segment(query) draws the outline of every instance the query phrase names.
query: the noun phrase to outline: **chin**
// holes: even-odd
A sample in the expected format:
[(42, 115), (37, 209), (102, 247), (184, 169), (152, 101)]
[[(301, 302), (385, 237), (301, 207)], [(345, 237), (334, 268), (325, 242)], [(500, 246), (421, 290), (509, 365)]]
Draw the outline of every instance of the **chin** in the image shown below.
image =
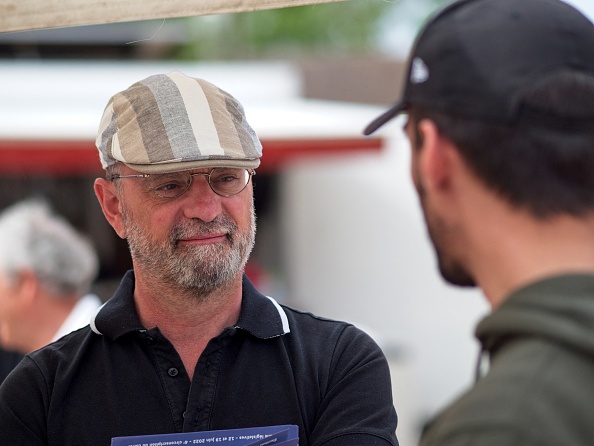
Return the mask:
[(458, 265), (451, 265), (448, 267), (440, 264), (439, 270), (441, 275), (445, 281), (452, 285), (463, 287), (476, 287), (476, 283), (474, 279), (465, 269)]

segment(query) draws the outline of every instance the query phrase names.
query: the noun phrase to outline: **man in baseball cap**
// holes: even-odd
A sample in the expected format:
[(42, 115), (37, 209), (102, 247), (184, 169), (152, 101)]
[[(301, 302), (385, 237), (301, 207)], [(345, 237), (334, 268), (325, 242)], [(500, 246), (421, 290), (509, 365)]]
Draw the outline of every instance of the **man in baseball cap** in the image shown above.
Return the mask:
[(412, 148), (412, 175), (442, 276), (451, 284), (480, 287), (493, 310), (475, 329), (484, 355), (490, 359), (488, 370), (479, 363), (476, 385), (430, 423), (421, 440), (423, 446), (454, 445), (504, 446), (509, 445), (591, 445), (594, 438), (594, 189), (594, 25), (569, 4), (556, 0), (462, 0), (449, 5), (428, 22), (417, 38), (411, 53), (403, 96), (398, 103), (367, 126), (364, 133), (369, 135), (402, 113), (407, 115), (404, 128)]
[[(387, 361), (377, 344), (364, 332), (347, 323), (324, 319), (291, 309), (258, 292), (243, 272), (254, 243), (255, 231), (252, 179), (263, 149), (241, 106), (233, 96), (204, 80), (176, 72), (151, 76), (114, 95), (106, 105), (96, 142), (107, 177), (95, 180), (95, 191), (105, 216), (119, 236), (128, 240), (134, 268), (125, 275), (118, 289), (87, 327), (25, 358), (0, 388), (0, 445), (109, 445), (114, 437), (136, 436), (281, 425), (298, 425), (299, 444), (335, 446), (350, 444), (396, 446), (396, 414), (392, 403), (391, 382)], [(134, 444), (158, 441), (135, 438)]]

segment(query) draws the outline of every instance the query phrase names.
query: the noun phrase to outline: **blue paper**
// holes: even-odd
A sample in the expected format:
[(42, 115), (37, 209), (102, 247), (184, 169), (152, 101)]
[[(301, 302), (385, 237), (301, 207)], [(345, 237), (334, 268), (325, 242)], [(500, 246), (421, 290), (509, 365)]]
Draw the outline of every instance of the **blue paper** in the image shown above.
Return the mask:
[(159, 446), (200, 445), (207, 446), (211, 445), (230, 446), (298, 446), (298, 425), (278, 425), (276, 426), (268, 426), (236, 429), (209, 431), (134, 436), (118, 437), (112, 438), (111, 446)]

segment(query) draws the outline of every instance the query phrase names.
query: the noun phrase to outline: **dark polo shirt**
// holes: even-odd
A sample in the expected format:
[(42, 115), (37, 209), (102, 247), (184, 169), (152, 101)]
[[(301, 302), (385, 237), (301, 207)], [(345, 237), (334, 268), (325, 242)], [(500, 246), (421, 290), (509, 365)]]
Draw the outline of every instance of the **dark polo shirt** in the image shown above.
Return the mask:
[(112, 437), (121, 436), (225, 429), (282, 424), (299, 425), (300, 446), (396, 445), (396, 414), (392, 403), (390, 375), (386, 359), (376, 343), (366, 334), (350, 324), (325, 319), (286, 307), (260, 294), (244, 277), (242, 309), (238, 322), (211, 340), (198, 361), (191, 382), (175, 349), (157, 328), (146, 330), (140, 323), (133, 300), (134, 275), (129, 271), (114, 295), (100, 310), (90, 327), (83, 328), (38, 351), (26, 356), (0, 388), (0, 445), (54, 446), (109, 445)]

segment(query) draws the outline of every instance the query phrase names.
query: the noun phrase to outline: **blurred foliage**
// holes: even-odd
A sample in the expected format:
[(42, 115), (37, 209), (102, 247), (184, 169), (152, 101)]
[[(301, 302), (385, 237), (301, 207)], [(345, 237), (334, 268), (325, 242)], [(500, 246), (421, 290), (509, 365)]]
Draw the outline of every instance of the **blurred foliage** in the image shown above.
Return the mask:
[(349, 0), (349, 1), (234, 14), (228, 14), (187, 18), (183, 22), (189, 37), (188, 42), (173, 57), (188, 60), (207, 59), (251, 59), (267, 57), (297, 57), (304, 54), (368, 52), (374, 50), (378, 21), (394, 3), (381, 0)]

